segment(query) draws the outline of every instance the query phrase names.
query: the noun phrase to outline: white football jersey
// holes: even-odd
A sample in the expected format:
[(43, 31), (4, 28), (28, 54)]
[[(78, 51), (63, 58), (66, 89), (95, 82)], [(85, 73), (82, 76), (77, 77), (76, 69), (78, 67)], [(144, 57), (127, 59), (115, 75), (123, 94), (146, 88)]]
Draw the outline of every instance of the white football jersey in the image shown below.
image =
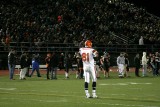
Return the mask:
[(83, 66), (93, 65), (94, 67), (94, 56), (95, 56), (97, 51), (92, 48), (80, 48), (79, 52), (81, 55), (83, 63)]

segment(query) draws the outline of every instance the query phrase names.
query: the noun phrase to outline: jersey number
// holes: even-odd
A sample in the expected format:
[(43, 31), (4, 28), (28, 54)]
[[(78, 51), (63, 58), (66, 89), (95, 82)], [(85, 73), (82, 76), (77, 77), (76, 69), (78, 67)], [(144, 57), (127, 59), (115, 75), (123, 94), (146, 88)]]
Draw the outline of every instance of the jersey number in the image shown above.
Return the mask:
[(82, 53), (82, 61), (86, 61), (89, 62), (89, 53)]

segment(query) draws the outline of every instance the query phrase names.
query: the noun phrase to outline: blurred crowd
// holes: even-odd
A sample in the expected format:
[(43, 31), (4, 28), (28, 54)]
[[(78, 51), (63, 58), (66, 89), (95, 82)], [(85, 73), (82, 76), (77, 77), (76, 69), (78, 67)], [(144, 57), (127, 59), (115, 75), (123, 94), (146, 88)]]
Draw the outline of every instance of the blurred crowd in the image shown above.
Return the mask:
[(32, 46), (46, 46), (46, 43), (72, 43), (76, 46), (85, 39), (91, 39), (94, 43), (107, 45), (114, 44), (122, 44), (123, 40), (117, 38), (117, 36), (122, 37), (126, 37), (128, 44), (138, 44), (139, 38), (143, 35), (144, 44), (153, 44), (160, 43), (160, 19), (151, 14), (147, 13), (147, 12), (144, 8), (135, 6), (134, 4), (127, 2), (123, 0), (66, 0), (40, 0), (36, 1), (28, 0), (13, 0), (9, 2), (6, 0), (0, 0), (0, 36), (1, 44), (8, 47), (10, 42), (28, 42), (32, 44)]

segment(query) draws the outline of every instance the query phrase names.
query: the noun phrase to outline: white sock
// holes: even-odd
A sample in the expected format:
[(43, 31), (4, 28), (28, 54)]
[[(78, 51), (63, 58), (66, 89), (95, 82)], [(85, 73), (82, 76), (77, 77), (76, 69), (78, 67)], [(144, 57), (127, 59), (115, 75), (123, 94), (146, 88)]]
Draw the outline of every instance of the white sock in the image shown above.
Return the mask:
[(89, 94), (89, 91), (87, 90), (84, 91), (86, 92), (84, 93)]
[(92, 94), (96, 94), (96, 90), (92, 90)]

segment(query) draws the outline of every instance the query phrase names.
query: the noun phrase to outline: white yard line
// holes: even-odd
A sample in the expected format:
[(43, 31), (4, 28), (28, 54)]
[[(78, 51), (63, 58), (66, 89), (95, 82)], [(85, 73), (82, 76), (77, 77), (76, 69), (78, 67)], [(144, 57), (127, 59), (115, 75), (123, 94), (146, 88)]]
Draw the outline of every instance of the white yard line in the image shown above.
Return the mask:
[[(6, 98), (8, 97), (4, 98), (5, 97), (1, 98), (0, 97), (1, 101), (4, 100), (15, 100), (21, 102), (27, 102), (34, 101), (39, 102), (54, 103), (66, 103), (64, 102), (68, 103), (69, 101), (68, 102), (67, 98), (61, 98), (61, 97), (58, 99), (50, 100), (46, 99), (48, 100), (40, 99), (28, 99), (14, 98), (16, 97), (10, 98), (12, 97)], [(115, 106), (119, 107), (117, 106), (130, 107), (160, 107), (160, 106), (156, 106), (154, 105), (150, 106), (144, 105), (127, 104), (113, 103), (108, 103), (104, 102), (100, 103), (102, 102), (96, 102), (98, 103), (93, 103), (98, 106), (99, 105), (103, 105), (117, 107)], [(90, 104), (94, 102), (90, 101), (92, 102), (88, 101), (93, 99), (87, 99), (83, 96), (79, 96), (79, 97), (83, 97), (87, 100), (84, 102), (72, 102), (75, 103), (80, 104), (81, 103), (86, 104)], [(105, 98), (109, 99), (112, 97), (101, 97), (97, 99), (105, 99)], [(69, 98), (69, 95), (56, 95), (59, 96), (68, 96)], [(75, 97), (77, 97), (76, 95)], [(95, 98), (94, 100), (96, 100)]]
[[(14, 98), (0, 98), (2, 100), (15, 100), (21, 102), (26, 102), (27, 101), (28, 102), (33, 101), (40, 102), (55, 103), (61, 103), (68, 102), (67, 99), (62, 98), (64, 99), (55, 100), (57, 99), (51, 100), (46, 100), (38, 99), (40, 100), (34, 99), (28, 99)], [(135, 105), (129, 104), (131, 105), (127, 104), (123, 104), (117, 103), (112, 104), (114, 103), (108, 103), (102, 102), (104, 103), (93, 103), (98, 106), (99, 105), (106, 105), (115, 107), (115, 106), (119, 107), (117, 106), (130, 107), (160, 107), (160, 106), (156, 106), (152, 105), (154, 106), (140, 105)], [(80, 102), (84, 104), (90, 104), (94, 102), (90, 102), (86, 101), (87, 102)], [(75, 103), (81, 103), (79, 102), (72, 102)]]
[(65, 98), (59, 100), (53, 99), (55, 100), (46, 100), (38, 99), (40, 100), (34, 99), (28, 99), (14, 98), (0, 98), (0, 99), (5, 100), (14, 100), (22, 102), (26, 102), (26, 101), (30, 102), (31, 101), (44, 102), (51, 102), (51, 103), (55, 102), (53, 103), (58, 102), (67, 102), (67, 99), (63, 99)]
[(0, 88), (0, 90), (16, 90), (16, 88)]
[[(160, 106), (153, 106), (139, 105), (134, 105), (130, 104), (132, 105), (126, 104), (122, 104), (116, 103), (112, 104), (114, 103), (108, 103), (102, 102), (104, 103), (93, 103), (96, 105), (100, 105), (98, 104), (104, 105), (113, 106), (113, 107), (117, 106), (118, 107), (118, 106), (129, 107), (160, 107)], [(92, 103), (94, 102), (92, 102), (85, 102), (89, 104)]]
[(109, 84), (103, 83), (98, 85), (106, 86), (104, 85), (149, 85), (153, 83), (142, 83), (130, 82), (125, 82), (123, 83), (119, 83), (111, 84), (107, 83)]

